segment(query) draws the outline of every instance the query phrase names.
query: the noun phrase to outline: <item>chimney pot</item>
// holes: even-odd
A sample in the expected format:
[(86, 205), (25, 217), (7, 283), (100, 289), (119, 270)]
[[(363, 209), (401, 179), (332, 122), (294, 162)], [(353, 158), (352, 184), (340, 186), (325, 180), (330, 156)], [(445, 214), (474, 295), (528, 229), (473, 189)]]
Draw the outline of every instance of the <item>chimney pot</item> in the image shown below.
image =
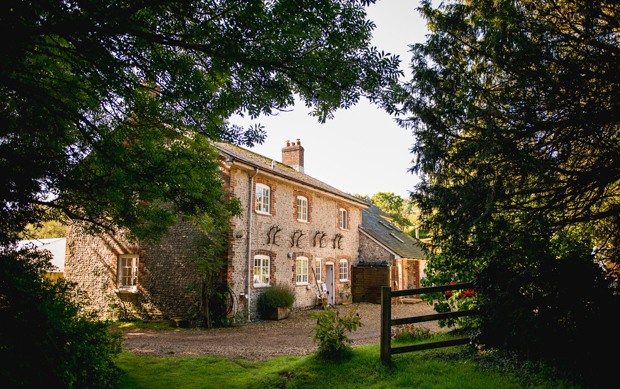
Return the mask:
[(297, 139), (297, 145), (301, 145), (300, 140), (301, 139)]
[(287, 140), (286, 143), (286, 147), (290, 147), (290, 140)]

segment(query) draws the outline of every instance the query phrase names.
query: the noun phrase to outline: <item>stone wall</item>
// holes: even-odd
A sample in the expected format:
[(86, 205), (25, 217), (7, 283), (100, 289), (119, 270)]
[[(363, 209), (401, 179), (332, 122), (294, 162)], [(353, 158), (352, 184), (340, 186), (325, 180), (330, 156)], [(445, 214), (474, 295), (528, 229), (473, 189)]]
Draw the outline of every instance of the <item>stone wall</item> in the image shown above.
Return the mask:
[[(180, 223), (171, 228), (169, 234), (156, 246), (128, 242), (122, 234), (94, 236), (82, 233), (78, 225), (71, 226), (68, 231), (65, 274), (67, 279), (77, 283), (78, 289), (86, 292), (90, 300), (90, 310), (96, 312), (100, 318), (119, 318), (129, 315), (143, 317), (164, 317), (187, 316), (190, 306), (199, 300), (197, 290), (190, 288), (199, 282), (196, 270), (187, 258), (193, 254), (191, 243), (196, 235), (196, 230), (188, 223)], [(136, 293), (121, 292), (118, 288), (117, 274), (118, 260), (120, 254), (139, 254), (138, 285)]]
[[(275, 274), (270, 274), (272, 282), (290, 285), (296, 290), (296, 307), (302, 309), (316, 305), (314, 264), (317, 259), (322, 259), (322, 279), (325, 280), (325, 264), (334, 263), (336, 303), (346, 303), (352, 301), (350, 286), (350, 268), (353, 261), (357, 260), (359, 244), (358, 226), (361, 222), (361, 208), (349, 203), (345, 204), (326, 194), (271, 175), (259, 173), (253, 180), (252, 189), (258, 183), (271, 187), (271, 212), (267, 215), (255, 212), (252, 200), (254, 196), (249, 196), (250, 177), (256, 172), (232, 168), (231, 176), (236, 184), (234, 188), (235, 195), (241, 199), (244, 214), (233, 221), (237, 230), (236, 235), (244, 235), (234, 241), (235, 257), (233, 263), (235, 274), (233, 278), (233, 289), (243, 306), (247, 307), (248, 258), (247, 251), (248, 237), (250, 241), (250, 271), (253, 275), (253, 259), (255, 255), (270, 253), (270, 257), (275, 259), (272, 268)], [(309, 262), (308, 283), (298, 283), (296, 277), (296, 261), (297, 257), (307, 257)], [(302, 196), (308, 199), (309, 218), (307, 222), (297, 220), (297, 196)], [(338, 227), (339, 209), (347, 207), (349, 214), (349, 228), (345, 230)], [(349, 267), (349, 280), (340, 282), (339, 264), (340, 259), (346, 259)], [(258, 314), (256, 300), (264, 288), (255, 288), (251, 284), (251, 311)], [(251, 208), (252, 228), (248, 230), (249, 217), (248, 212)], [(334, 240), (338, 233), (342, 237), (338, 240), (334, 248)]]
[[(361, 222), (361, 208), (329, 194), (260, 172), (249, 184), (254, 171), (223, 165), (222, 174), (225, 189), (232, 196), (240, 198), (243, 214), (231, 220), (229, 237), (230, 245), (226, 254), (227, 264), (222, 273), (222, 280), (228, 283), (235, 297), (235, 313), (242, 313), (248, 306), (248, 271), (253, 275), (254, 255), (267, 255), (271, 258), (270, 269), (271, 284), (282, 283), (293, 286), (296, 294), (296, 308), (301, 309), (314, 306), (316, 302), (315, 288), (320, 286), (315, 280), (315, 261), (320, 258), (322, 262), (322, 281), (326, 278), (326, 264), (333, 264), (335, 300), (337, 304), (352, 302), (350, 283), (351, 265), (358, 259), (359, 239), (358, 227)], [(197, 289), (191, 290), (191, 285), (198, 285), (199, 279), (196, 270), (189, 260), (193, 253), (192, 244), (197, 232), (191, 224), (180, 223), (173, 227), (159, 245), (130, 244), (122, 234), (94, 236), (81, 233), (77, 225), (69, 230), (67, 242), (66, 273), (68, 280), (77, 282), (78, 288), (87, 292), (92, 302), (92, 308), (102, 317), (120, 317), (126, 312), (142, 316), (157, 317), (187, 316), (190, 306), (198, 301)], [(123, 254), (139, 254), (138, 288), (135, 293), (119, 292), (117, 278), (118, 257)], [(268, 215), (257, 213), (254, 209), (253, 192), (257, 182), (271, 188), (271, 209)], [(300, 257), (308, 258), (308, 282), (297, 282), (296, 259)], [(309, 218), (307, 222), (297, 220), (297, 196), (304, 196), (308, 201)], [(254, 288), (253, 283), (250, 287), (251, 312), (257, 314), (257, 298), (264, 288)], [(348, 210), (348, 229), (341, 229), (338, 224), (340, 207)], [(340, 260), (346, 260), (349, 278), (340, 281)]]
[(389, 265), (394, 266), (395, 264), (394, 259), (395, 259), (394, 255), (388, 251), (382, 246), (369, 237), (364, 234), (365, 233), (359, 232), (359, 259), (360, 261), (380, 263), (386, 261)]

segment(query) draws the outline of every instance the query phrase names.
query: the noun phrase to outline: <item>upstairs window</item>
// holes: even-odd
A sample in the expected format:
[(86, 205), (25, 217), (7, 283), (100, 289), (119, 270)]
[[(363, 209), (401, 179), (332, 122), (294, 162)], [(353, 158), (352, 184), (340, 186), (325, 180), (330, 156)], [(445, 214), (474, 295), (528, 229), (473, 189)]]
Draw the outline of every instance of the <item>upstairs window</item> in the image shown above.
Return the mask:
[(269, 286), (270, 282), (270, 257), (265, 255), (256, 255), (254, 258), (254, 275), (253, 279), (254, 287), (264, 287)]
[(300, 221), (304, 222), (308, 222), (309, 218), (308, 217), (308, 202), (307, 198), (303, 197), (299, 196), (301, 197), (297, 197), (297, 220)]
[(270, 199), (271, 191), (269, 187), (265, 185), (261, 184), (257, 184), (255, 192), (256, 192), (255, 199), (255, 209), (257, 213), (268, 214), (271, 212), (270, 205)]
[(130, 289), (137, 286), (138, 280), (138, 270), (139, 256), (132, 254), (125, 254), (119, 255), (118, 262), (118, 289)]
[(308, 282), (308, 258), (304, 257), (297, 257), (296, 260), (296, 283), (299, 284), (307, 284)]
[(346, 209), (340, 208), (339, 211), (339, 225), (340, 229), (348, 230), (348, 213)]

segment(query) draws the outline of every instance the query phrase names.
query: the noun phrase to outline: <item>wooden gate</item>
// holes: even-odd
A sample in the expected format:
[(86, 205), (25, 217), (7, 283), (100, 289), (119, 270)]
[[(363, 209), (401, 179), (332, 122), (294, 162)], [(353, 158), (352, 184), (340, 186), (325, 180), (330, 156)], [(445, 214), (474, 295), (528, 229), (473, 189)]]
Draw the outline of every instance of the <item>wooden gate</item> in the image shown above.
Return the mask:
[(351, 274), (351, 280), (353, 299), (353, 303), (366, 302), (381, 304), (381, 288), (390, 285), (390, 266), (353, 266)]

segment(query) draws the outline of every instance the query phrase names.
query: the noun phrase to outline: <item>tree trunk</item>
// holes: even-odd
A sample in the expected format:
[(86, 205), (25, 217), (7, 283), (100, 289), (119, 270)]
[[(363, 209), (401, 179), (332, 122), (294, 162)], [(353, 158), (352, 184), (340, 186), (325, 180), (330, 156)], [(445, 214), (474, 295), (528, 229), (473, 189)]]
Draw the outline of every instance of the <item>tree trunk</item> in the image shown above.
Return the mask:
[(211, 329), (211, 326), (209, 314), (209, 301), (207, 293), (208, 290), (206, 282), (203, 280), (201, 285), (202, 313), (203, 319), (205, 322), (208, 329)]

